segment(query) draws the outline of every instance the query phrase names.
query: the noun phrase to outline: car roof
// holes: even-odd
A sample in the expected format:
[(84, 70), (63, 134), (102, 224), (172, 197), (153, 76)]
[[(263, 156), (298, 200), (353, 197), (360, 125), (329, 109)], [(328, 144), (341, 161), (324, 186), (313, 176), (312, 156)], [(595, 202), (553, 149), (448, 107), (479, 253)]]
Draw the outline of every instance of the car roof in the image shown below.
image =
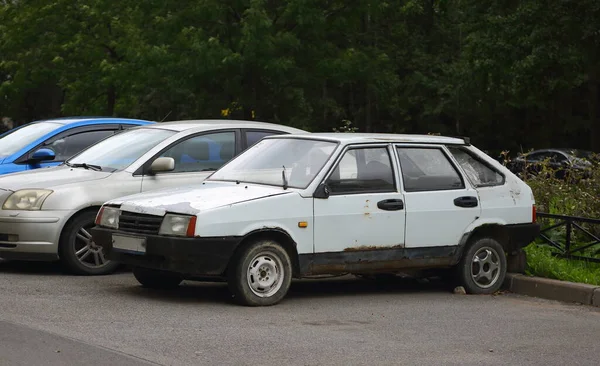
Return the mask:
[(145, 124), (150, 124), (155, 122), (145, 120), (124, 118), (114, 117), (61, 117), (63, 118), (47, 119), (34, 121), (33, 123), (38, 123), (42, 122), (53, 123), (61, 125), (84, 125), (88, 124), (109, 123), (122, 123)]
[(217, 128), (216, 127), (224, 129), (231, 128), (271, 129), (291, 133), (306, 133), (306, 131), (283, 125), (271, 123), (254, 121), (215, 119), (203, 119), (201, 120), (188, 120), (164, 122), (157, 123), (152, 125), (144, 126), (144, 128), (166, 129), (178, 132), (187, 131), (192, 129), (198, 132)]
[(468, 138), (460, 138), (432, 135), (406, 134), (394, 134), (372, 133), (311, 133), (310, 135), (306, 134), (300, 134), (286, 135), (285, 138), (302, 137), (306, 137), (323, 139), (335, 141), (347, 144), (360, 143), (378, 143), (382, 142), (413, 143), (438, 144), (458, 144), (462, 145), (469, 144)]

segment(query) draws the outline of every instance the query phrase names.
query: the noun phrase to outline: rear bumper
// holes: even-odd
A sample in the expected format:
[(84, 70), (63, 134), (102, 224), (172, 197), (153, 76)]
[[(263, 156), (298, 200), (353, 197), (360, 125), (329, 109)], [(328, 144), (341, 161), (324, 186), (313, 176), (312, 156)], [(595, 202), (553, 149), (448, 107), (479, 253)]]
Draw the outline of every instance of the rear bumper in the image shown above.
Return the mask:
[(505, 227), (508, 232), (509, 238), (509, 251), (517, 251), (533, 242), (536, 239), (540, 232), (540, 225), (536, 223), (527, 223), (529, 224), (524, 224), (506, 225)]
[[(178, 238), (165, 236), (130, 233), (98, 227), (93, 227), (92, 234), (94, 241), (103, 248), (108, 258), (114, 261), (134, 266), (175, 272), (190, 276), (219, 276), (224, 273), (231, 257), (241, 238), (237, 237)], [(146, 239), (145, 253), (140, 254), (123, 251), (113, 248), (113, 234), (143, 238)]]

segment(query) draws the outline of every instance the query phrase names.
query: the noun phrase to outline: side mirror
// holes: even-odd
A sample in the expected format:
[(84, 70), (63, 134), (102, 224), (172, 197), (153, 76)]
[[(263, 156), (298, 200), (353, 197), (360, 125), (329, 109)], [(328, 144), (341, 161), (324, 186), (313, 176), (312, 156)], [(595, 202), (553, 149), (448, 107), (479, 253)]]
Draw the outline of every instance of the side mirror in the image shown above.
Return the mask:
[(44, 148), (40, 148), (34, 152), (29, 160), (30, 162), (34, 162), (49, 161), (54, 160), (56, 156), (54, 151), (52, 149)]
[(174, 170), (175, 166), (175, 162), (173, 158), (169, 157), (160, 157), (155, 160), (152, 163), (150, 167), (150, 173), (155, 174), (155, 173), (166, 172)]
[(329, 186), (325, 183), (321, 183), (316, 189), (313, 195), (314, 198), (327, 199), (330, 195), (330, 190)]

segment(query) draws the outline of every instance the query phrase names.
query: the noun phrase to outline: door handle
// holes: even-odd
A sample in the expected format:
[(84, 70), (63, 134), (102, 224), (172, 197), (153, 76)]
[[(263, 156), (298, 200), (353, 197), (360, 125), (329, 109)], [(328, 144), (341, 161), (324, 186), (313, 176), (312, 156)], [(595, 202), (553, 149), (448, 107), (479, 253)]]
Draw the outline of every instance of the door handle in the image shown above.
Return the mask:
[(470, 208), (479, 206), (478, 205), (478, 201), (476, 197), (470, 196), (462, 196), (464, 197), (459, 197), (455, 199), (454, 200), (454, 205), (460, 207)]
[(403, 201), (400, 199), (389, 199), (381, 201), (377, 202), (377, 207), (382, 210), (391, 211), (402, 210), (404, 207)]

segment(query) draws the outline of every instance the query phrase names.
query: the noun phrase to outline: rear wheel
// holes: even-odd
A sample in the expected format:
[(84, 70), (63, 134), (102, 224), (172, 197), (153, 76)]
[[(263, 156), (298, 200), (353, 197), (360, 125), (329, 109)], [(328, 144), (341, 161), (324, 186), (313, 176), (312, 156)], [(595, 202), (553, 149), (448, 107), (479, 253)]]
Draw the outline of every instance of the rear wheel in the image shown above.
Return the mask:
[(97, 212), (89, 210), (78, 214), (67, 224), (63, 230), (59, 244), (59, 256), (61, 261), (71, 273), (82, 275), (103, 275), (112, 273), (118, 268), (118, 264), (107, 259), (101, 246), (96, 245), (91, 236), (91, 230), (95, 225), (95, 219)]
[(133, 267), (133, 274), (137, 281), (144, 287), (154, 289), (173, 289), (179, 286), (183, 279), (180, 275), (176, 273), (139, 267)]
[(292, 267), (288, 252), (278, 243), (269, 239), (258, 241), (244, 248), (232, 258), (231, 268), (228, 272), (228, 285), (236, 301), (243, 305), (254, 306), (267, 306), (276, 304), (284, 298), (290, 288), (292, 273)]
[(467, 293), (476, 294), (490, 294), (496, 292), (501, 286), (504, 280), (506, 274), (507, 264), (504, 249), (494, 238), (478, 238), (468, 248), (464, 254), (457, 268), (460, 281), (464, 287)]

